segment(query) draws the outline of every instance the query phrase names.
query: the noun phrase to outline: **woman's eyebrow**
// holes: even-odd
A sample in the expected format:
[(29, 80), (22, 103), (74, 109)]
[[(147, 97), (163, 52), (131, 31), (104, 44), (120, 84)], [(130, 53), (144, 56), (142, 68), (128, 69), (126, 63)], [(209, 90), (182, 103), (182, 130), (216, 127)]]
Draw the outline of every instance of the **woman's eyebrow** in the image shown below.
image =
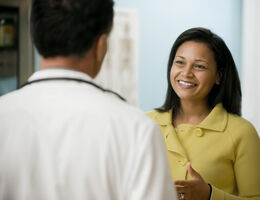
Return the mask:
[(197, 59), (194, 61), (199, 62), (204, 62), (208, 64), (209, 63), (205, 60), (201, 59)]

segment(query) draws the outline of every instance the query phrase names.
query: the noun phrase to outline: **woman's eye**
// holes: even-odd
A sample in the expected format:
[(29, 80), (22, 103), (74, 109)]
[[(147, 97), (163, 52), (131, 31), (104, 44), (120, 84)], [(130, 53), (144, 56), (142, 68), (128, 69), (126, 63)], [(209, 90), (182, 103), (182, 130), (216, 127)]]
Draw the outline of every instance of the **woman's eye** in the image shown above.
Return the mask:
[(194, 67), (198, 69), (206, 69), (206, 67), (202, 65), (195, 65)]
[(174, 62), (177, 64), (183, 64), (185, 62), (181, 61), (178, 60)]

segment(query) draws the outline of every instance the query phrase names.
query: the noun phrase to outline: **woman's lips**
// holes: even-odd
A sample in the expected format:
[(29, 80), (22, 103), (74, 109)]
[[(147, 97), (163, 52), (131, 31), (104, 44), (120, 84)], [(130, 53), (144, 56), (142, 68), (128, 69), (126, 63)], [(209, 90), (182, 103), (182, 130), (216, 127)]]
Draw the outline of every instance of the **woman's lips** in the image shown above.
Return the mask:
[(197, 84), (185, 81), (181, 80), (176, 81), (181, 85), (187, 87), (193, 87), (197, 86)]

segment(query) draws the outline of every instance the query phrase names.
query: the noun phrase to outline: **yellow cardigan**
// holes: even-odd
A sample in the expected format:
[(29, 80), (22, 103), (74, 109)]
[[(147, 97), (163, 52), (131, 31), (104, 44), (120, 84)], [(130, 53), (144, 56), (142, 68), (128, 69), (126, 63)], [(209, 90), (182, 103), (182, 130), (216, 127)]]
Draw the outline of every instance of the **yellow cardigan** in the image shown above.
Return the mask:
[(244, 119), (236, 115), (228, 113), (223, 107), (222, 104), (218, 104), (204, 120), (200, 124), (195, 126), (190, 124), (181, 124), (175, 129), (172, 124), (172, 111), (161, 113), (155, 110), (147, 113), (148, 115), (158, 122), (165, 140), (170, 167), (173, 180), (186, 180), (191, 178), (187, 171), (186, 165), (189, 160), (192, 166), (203, 178), (206, 182), (212, 184), (212, 191), (211, 200), (240, 200), (253, 199), (260, 200), (260, 139), (255, 129), (251, 123)]

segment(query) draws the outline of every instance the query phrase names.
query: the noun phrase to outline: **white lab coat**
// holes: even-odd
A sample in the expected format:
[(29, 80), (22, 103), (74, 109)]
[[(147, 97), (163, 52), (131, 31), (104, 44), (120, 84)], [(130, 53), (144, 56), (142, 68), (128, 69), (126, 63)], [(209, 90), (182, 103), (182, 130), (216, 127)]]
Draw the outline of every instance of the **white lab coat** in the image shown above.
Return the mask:
[[(176, 196), (168, 167), (164, 144), (158, 126), (150, 119), (137, 109), (127, 104), (114, 95), (100, 90), (90, 84), (60, 80), (34, 83), (0, 98), (0, 200), (7, 200), (142, 200), (175, 200)], [(33, 74), (29, 81), (45, 78), (56, 77), (67, 77), (93, 81), (87, 74), (77, 71), (62, 69), (45, 69)]]

